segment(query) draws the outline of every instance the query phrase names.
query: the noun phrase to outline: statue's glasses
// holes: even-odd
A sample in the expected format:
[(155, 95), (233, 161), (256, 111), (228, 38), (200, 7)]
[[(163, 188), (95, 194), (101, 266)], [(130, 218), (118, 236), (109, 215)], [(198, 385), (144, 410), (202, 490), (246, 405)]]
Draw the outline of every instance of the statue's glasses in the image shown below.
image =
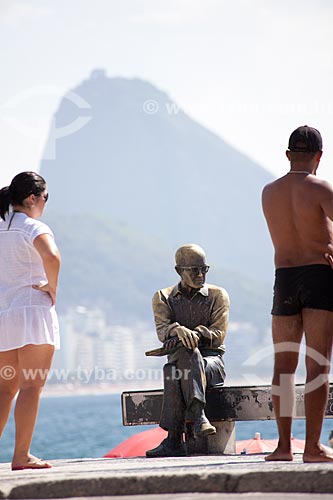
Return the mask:
[(185, 267), (187, 266), (181, 266), (181, 269), (184, 270), (190, 270), (193, 274), (197, 275), (201, 272), (202, 274), (206, 274), (209, 271), (210, 267), (211, 266), (205, 265), (203, 266), (191, 266)]

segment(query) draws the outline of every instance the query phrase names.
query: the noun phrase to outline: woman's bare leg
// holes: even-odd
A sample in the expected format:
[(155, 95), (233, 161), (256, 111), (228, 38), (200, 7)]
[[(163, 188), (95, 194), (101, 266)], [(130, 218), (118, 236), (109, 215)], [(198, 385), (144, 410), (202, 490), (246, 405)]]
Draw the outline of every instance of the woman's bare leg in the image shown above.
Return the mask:
[(44, 344), (42, 345), (28, 345), (18, 349), (19, 379), (19, 393), (15, 408), (15, 421), (16, 427), (15, 448), (12, 463), (12, 468), (17, 468), (27, 466), (47, 466), (46, 462), (42, 462), (30, 454), (30, 447), (38, 411), (41, 391), (46, 381), (48, 372), (51, 365), (54, 352), (54, 346)]
[(0, 352), (0, 438), (8, 419), (14, 398), (18, 390), (18, 359), (17, 350), (9, 350), (11, 351)]

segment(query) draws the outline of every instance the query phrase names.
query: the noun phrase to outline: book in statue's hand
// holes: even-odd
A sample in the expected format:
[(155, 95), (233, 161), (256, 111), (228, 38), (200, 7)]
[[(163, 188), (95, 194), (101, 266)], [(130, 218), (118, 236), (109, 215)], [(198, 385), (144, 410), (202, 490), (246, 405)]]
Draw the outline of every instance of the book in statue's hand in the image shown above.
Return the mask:
[(178, 338), (179, 337), (171, 337), (171, 338), (164, 342), (163, 346), (159, 348), (153, 349), (146, 352), (145, 353), (146, 356), (163, 356), (169, 354), (178, 348), (179, 348), (182, 343), (181, 342)]

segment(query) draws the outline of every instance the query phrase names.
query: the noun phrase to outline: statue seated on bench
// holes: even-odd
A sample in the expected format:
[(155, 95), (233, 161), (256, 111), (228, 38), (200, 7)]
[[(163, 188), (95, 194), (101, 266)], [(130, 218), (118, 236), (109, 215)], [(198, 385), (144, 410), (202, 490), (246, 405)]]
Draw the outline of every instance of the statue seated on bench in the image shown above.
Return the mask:
[(178, 248), (175, 256), (176, 264), (175, 269), (182, 279), (177, 285), (157, 291), (153, 298), (153, 310), (157, 334), (160, 341), (164, 343), (161, 354), (168, 354), (168, 362), (164, 367), (164, 393), (160, 427), (168, 431), (168, 436), (159, 446), (146, 452), (146, 457), (186, 456), (186, 449), (183, 437), (185, 422), (189, 420), (193, 422), (194, 436), (200, 436), (214, 434), (216, 430), (206, 417), (204, 410), (206, 388), (224, 384), (225, 375), (223, 356), (225, 351), (224, 340), (228, 323), (229, 307), (229, 298), (225, 289), (204, 283), (208, 269), (204, 249), (192, 243)]

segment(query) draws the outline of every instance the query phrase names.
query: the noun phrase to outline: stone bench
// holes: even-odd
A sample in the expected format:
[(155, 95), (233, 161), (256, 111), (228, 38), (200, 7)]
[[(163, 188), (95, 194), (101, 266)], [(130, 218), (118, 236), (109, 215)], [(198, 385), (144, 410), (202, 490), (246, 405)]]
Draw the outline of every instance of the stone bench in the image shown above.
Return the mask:
[[(235, 453), (236, 449), (235, 421), (268, 420), (275, 418), (273, 409), (270, 386), (225, 386), (207, 389), (205, 411), (208, 418), (217, 429), (217, 434), (205, 437), (194, 439), (191, 426), (187, 424), (185, 436), (188, 454), (224, 454)], [(123, 425), (127, 426), (138, 425), (159, 424), (163, 398), (163, 390), (132, 391), (123, 392), (121, 396), (122, 405)], [(304, 385), (295, 385), (295, 399), (294, 418), (305, 418), (304, 399)], [(333, 384), (330, 384), (329, 398), (326, 410), (326, 417), (333, 418)]]

